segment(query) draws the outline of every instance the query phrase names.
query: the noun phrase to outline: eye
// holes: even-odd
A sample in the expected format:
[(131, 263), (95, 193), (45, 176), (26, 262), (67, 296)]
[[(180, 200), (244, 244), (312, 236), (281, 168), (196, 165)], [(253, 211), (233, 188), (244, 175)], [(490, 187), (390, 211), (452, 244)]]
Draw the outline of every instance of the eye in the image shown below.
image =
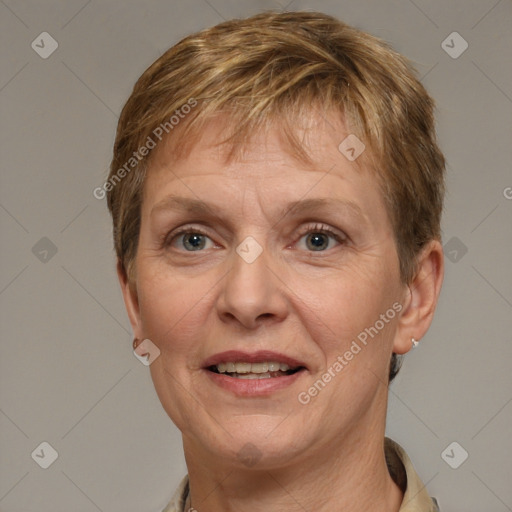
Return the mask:
[(183, 249), (188, 252), (200, 251), (204, 249), (213, 248), (215, 245), (213, 241), (204, 233), (197, 229), (191, 230), (184, 229), (170, 236), (170, 241), (165, 244), (179, 250)]
[(304, 235), (299, 239), (298, 246), (300, 249), (304, 249), (311, 251), (325, 251), (334, 247), (335, 245), (344, 243), (346, 239), (345, 237), (326, 226), (317, 224), (313, 226), (308, 226)]

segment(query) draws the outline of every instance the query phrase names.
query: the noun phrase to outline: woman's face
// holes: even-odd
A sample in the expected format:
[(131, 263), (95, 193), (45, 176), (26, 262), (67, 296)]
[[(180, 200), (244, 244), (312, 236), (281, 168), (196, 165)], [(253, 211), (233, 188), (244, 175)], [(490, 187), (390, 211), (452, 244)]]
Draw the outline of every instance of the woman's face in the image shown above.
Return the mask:
[(406, 344), (397, 319), (409, 293), (400, 281), (398, 259), (391, 226), (375, 176), (351, 162), (337, 148), (348, 134), (334, 116), (328, 124), (319, 120), (313, 129), (303, 133), (314, 163), (311, 167), (293, 158), (281, 141), (279, 126), (264, 135), (255, 133), (242, 158), (226, 164), (224, 146), (214, 147), (221, 124), (212, 122), (187, 157), (174, 161), (164, 146), (155, 154), (145, 182), (140, 235), (136, 264), (136, 295), (125, 292), (136, 337), (151, 340), (162, 352), (150, 367), (156, 390), (167, 413), (182, 431), (187, 453), (248, 465), (258, 462), (263, 467), (279, 467), (315, 454), (323, 456), (336, 445), (335, 438), (366, 435), (373, 432), (383, 435), (386, 404), (388, 363), (392, 352)]

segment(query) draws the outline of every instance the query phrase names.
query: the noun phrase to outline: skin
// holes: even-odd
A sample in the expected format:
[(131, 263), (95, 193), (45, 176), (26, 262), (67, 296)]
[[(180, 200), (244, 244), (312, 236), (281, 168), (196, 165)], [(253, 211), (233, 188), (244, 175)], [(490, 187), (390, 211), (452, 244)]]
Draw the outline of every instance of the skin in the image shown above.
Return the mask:
[[(191, 505), (200, 512), (235, 511), (302, 510), (359, 512), (373, 509), (377, 502), (381, 511), (398, 512), (403, 495), (388, 473), (383, 448), (387, 402), (387, 370), (392, 351), (402, 354), (411, 350), (411, 338), (421, 339), (430, 325), (443, 278), (442, 245), (434, 240), (420, 254), (417, 274), (409, 286), (400, 282), (398, 258), (392, 228), (375, 175), (338, 152), (338, 145), (348, 134), (338, 116), (332, 115), (328, 123), (312, 114), (310, 125), (301, 134), (315, 165), (299, 162), (282, 141), (278, 125), (265, 134), (256, 132), (241, 157), (227, 163), (225, 146), (216, 145), (223, 119), (207, 125), (192, 151), (183, 158), (173, 159), (170, 141), (156, 150), (145, 182), (135, 282), (129, 282), (120, 264), (118, 270), (127, 309), (136, 338), (153, 340), (162, 354), (149, 366), (156, 390), (166, 412), (181, 431), (191, 487)], [(208, 356), (231, 349), (250, 351), (270, 349), (306, 362), (308, 370), (287, 387), (264, 397), (239, 397), (213, 384), (201, 366)], [(296, 398), (316, 382), (366, 327), (372, 326), (397, 301), (403, 309), (305, 406)], [(219, 218), (165, 208), (170, 195), (205, 201), (212, 205)], [(290, 202), (315, 198), (336, 199), (352, 205), (282, 215)], [(264, 248), (260, 256), (250, 265), (236, 253), (237, 246), (250, 235)], [(204, 248), (192, 252), (182, 236), (172, 236), (178, 227), (188, 225), (188, 233), (204, 232)], [(321, 251), (311, 250), (311, 238), (320, 226), (332, 229), (340, 238), (320, 235)], [(256, 464), (241, 461), (239, 453), (249, 442)]]

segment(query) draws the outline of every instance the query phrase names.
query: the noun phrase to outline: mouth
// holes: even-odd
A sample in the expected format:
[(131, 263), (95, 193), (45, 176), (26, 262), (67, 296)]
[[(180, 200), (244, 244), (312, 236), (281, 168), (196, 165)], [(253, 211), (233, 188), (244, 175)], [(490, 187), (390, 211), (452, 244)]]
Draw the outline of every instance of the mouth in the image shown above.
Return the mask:
[(305, 364), (291, 357), (271, 351), (259, 351), (255, 353), (250, 353), (238, 351), (228, 351), (215, 355), (205, 361), (203, 368), (215, 383), (239, 395), (247, 396), (252, 395), (261, 395), (282, 389), (292, 384), (299, 376), (308, 370)]
[(294, 374), (304, 369), (304, 366), (291, 367), (285, 363), (276, 361), (272, 361), (252, 363), (244, 361), (226, 361), (218, 364), (209, 366), (208, 370), (214, 373), (221, 374), (234, 378), (251, 380), (258, 379), (262, 379), (277, 378)]

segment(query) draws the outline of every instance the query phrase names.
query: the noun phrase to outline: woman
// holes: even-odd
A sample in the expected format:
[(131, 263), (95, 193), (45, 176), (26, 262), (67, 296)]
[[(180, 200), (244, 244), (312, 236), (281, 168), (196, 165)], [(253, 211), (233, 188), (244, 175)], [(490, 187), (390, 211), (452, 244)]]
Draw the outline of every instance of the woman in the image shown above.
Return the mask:
[(227, 22), (186, 38), (161, 56), (139, 79), (120, 117), (109, 179), (105, 185), (112, 216), (119, 277), (137, 348), (146, 355), (155, 387), (165, 411), (181, 431), (188, 473), (165, 511), (345, 511), (427, 512), (437, 510), (402, 448), (384, 436), (388, 385), (398, 371), (401, 356), (415, 346), (429, 328), (443, 279), (443, 255), (439, 237), (444, 187), (444, 159), (435, 141), (432, 101), (405, 60), (381, 41), (318, 12), (269, 13)]

